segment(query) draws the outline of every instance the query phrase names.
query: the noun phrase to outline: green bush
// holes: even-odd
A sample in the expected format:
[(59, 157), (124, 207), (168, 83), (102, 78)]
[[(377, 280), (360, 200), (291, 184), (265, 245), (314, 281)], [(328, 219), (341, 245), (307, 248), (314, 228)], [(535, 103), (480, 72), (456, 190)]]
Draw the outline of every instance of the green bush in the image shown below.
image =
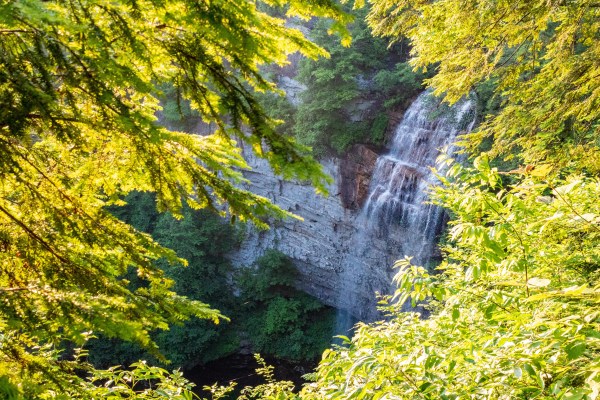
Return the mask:
[(318, 300), (298, 290), (294, 286), (297, 276), (297, 271), (288, 257), (275, 250), (269, 250), (256, 262), (255, 269), (244, 269), (237, 280), (241, 291), (241, 302), (244, 306), (242, 324), (244, 329), (248, 334), (254, 351), (260, 353), (291, 360), (302, 360), (317, 359), (330, 344), (335, 314), (334, 310), (325, 306)]
[[(374, 38), (370, 33), (364, 21), (364, 16), (368, 10), (364, 9), (351, 11), (356, 16), (356, 21), (351, 27), (353, 38), (352, 46), (344, 47), (336, 40), (327, 34), (328, 24), (324, 22), (317, 23), (311, 34), (317, 42), (327, 49), (332, 56), (327, 59), (323, 58), (316, 61), (306, 60), (301, 61), (298, 79), (309, 88), (302, 94), (302, 102), (298, 108), (293, 129), (294, 134), (300, 143), (312, 147), (314, 156), (321, 157), (343, 154), (354, 143), (369, 143), (382, 146), (388, 121), (381, 115), (386, 111), (399, 107), (405, 107), (410, 99), (423, 89), (422, 84), (425, 74), (415, 73), (406, 62), (406, 44), (402, 42), (390, 47), (382, 38)], [(362, 104), (366, 109), (356, 110), (358, 104)]]
[[(179, 220), (168, 214), (157, 214), (153, 196), (146, 193), (133, 193), (126, 198), (127, 206), (110, 209), (112, 213), (141, 230), (151, 234), (159, 243), (176, 251), (177, 255), (188, 260), (188, 266), (169, 265), (161, 259), (157, 261), (168, 276), (174, 280), (177, 292), (190, 298), (202, 300), (232, 319), (217, 326), (210, 321), (193, 319), (151, 335), (172, 367), (190, 368), (231, 354), (239, 350), (239, 332), (247, 332), (255, 351), (273, 356), (297, 361), (318, 358), (330, 342), (335, 312), (314, 298), (294, 288), (298, 273), (288, 257), (274, 250), (268, 251), (256, 263), (255, 269), (247, 268), (238, 273), (236, 279), (240, 289), (240, 298), (234, 295), (230, 279), (234, 272), (225, 256), (239, 241), (240, 231), (217, 215), (208, 211), (194, 211), (188, 208), (183, 209), (184, 218)], [(162, 362), (130, 342), (103, 337), (89, 341), (89, 360), (96, 366), (106, 367), (116, 364), (128, 365), (139, 359), (146, 359), (155, 363)], [(125, 276), (132, 288), (139, 287), (137, 276), (132, 273)]]

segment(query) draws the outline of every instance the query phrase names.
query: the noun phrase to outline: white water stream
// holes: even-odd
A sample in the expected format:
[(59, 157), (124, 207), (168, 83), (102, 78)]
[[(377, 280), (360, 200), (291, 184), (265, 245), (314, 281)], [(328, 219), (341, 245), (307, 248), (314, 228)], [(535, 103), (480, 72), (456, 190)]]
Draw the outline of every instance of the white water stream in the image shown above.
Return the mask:
[[(441, 151), (451, 154), (455, 151), (452, 145), (458, 134), (470, 131), (475, 122), (475, 101), (467, 99), (462, 100), (450, 108), (441, 104), (426, 91), (412, 103), (395, 131), (393, 142), (389, 153), (378, 158), (370, 185), (370, 193), (356, 221), (357, 230), (353, 237), (341, 274), (342, 287), (339, 304), (347, 304), (346, 312), (341, 312), (336, 329), (337, 333), (344, 334), (351, 326), (354, 319), (369, 320), (377, 317), (375, 292), (386, 294), (392, 292), (391, 281), (393, 274), (390, 265), (371, 265), (377, 258), (370, 255), (374, 252), (370, 238), (384, 239), (390, 247), (389, 252), (399, 258), (410, 256), (418, 265), (429, 266), (436, 252), (436, 243), (445, 223), (444, 211), (438, 207), (428, 204), (428, 188), (437, 183), (431, 167), (442, 168), (435, 162)], [(373, 297), (369, 301), (369, 292)]]

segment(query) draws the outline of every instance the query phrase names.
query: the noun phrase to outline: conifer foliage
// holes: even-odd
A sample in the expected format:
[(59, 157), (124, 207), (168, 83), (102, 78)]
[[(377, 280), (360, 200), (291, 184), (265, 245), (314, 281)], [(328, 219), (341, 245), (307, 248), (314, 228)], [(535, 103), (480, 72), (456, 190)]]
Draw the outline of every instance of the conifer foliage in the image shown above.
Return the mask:
[[(254, 99), (254, 91), (274, 90), (274, 86), (260, 75), (260, 64), (284, 64), (289, 53), (299, 51), (312, 58), (326, 53), (303, 37), (299, 31), (285, 27), (283, 18), (274, 18), (260, 11), (264, 5), (286, 8), (288, 14), (304, 18), (315, 16), (334, 18), (333, 28), (345, 35), (341, 27), (346, 18), (332, 1), (287, 1), (99, 0), (7, 1), (0, 2), (0, 292), (0, 366), (1, 386), (33, 398), (67, 393), (82, 382), (75, 372), (80, 368), (61, 348), (64, 341), (80, 346), (90, 334), (98, 333), (135, 341), (155, 350), (147, 332), (194, 315), (219, 321), (220, 314), (203, 303), (178, 296), (153, 260), (178, 261), (174, 253), (110, 215), (104, 207), (121, 203), (124, 195), (134, 190), (156, 192), (158, 208), (180, 214), (184, 202), (193, 208), (222, 206), (228, 213), (264, 226), (261, 217), (288, 215), (262, 198), (233, 186), (242, 179), (239, 170), (246, 167), (234, 140), (246, 142), (282, 176), (310, 180), (322, 190), (326, 177), (304, 148), (275, 133), (273, 124)], [(179, 98), (188, 100), (204, 120), (218, 127), (213, 135), (202, 137), (167, 130), (157, 124), (158, 99), (165, 84), (173, 84)], [(133, 291), (122, 276), (132, 269), (143, 283)]]
[(600, 130), (600, 92), (598, 88), (600, 73), (600, 7), (596, 0), (554, 1), (527, 1), (478, 0), (467, 2), (456, 0), (437, 2), (426, 0), (375, 0), (369, 20), (374, 32), (398, 40), (408, 36), (413, 47), (411, 64), (416, 67), (433, 69), (436, 74), (427, 81), (438, 95), (444, 94), (453, 103), (478, 84), (488, 81), (496, 87), (496, 95), (503, 106), (497, 114), (489, 116), (470, 142), (470, 148), (475, 150), (483, 138), (494, 138), (493, 155), (506, 155), (507, 150), (518, 154), (528, 164), (551, 163), (557, 167), (585, 168), (594, 173), (600, 172), (598, 137)]

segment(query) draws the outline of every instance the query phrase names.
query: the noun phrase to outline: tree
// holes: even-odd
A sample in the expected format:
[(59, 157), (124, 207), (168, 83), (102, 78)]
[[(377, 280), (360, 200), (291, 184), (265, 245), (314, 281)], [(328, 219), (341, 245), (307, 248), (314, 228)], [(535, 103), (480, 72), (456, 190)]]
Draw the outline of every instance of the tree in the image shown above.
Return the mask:
[(475, 150), (484, 138), (493, 138), (494, 144), (489, 155), (511, 157), (515, 153), (525, 163), (533, 165), (543, 163), (554, 165), (556, 170), (565, 167), (588, 170), (595, 174), (600, 171), (598, 142), (600, 110), (600, 93), (598, 86), (600, 43), (598, 35), (600, 28), (600, 8), (595, 0), (556, 1), (539, 2), (478, 0), (466, 3), (458, 0), (440, 2), (397, 0), (374, 0), (369, 20), (375, 33), (399, 40), (404, 36), (409, 38), (413, 47), (411, 64), (416, 68), (432, 68), (437, 73), (426, 82), (434, 88), (437, 95), (444, 94), (451, 103), (456, 101), (480, 83), (490, 81), (494, 83), (496, 96), (500, 97), (503, 105), (495, 115), (489, 115), (484, 123), (470, 138), (469, 149)]
[[(596, 399), (600, 393), (600, 343), (599, 339), (600, 265), (598, 218), (600, 211), (597, 200), (600, 188), (598, 179), (576, 179), (556, 188), (539, 177), (529, 175), (517, 184), (506, 185), (498, 171), (491, 168), (485, 159), (478, 159), (474, 168), (454, 165), (444, 187), (437, 190), (436, 201), (450, 209), (454, 216), (445, 259), (434, 274), (405, 260), (398, 262), (396, 304), (387, 310), (392, 314), (390, 320), (370, 325), (361, 325), (348, 347), (326, 353), (319, 367), (318, 380), (304, 398), (346, 398), (350, 395), (366, 398), (378, 398), (384, 393), (399, 399), (449, 399), (466, 398), (489, 399)], [(426, 301), (432, 316), (422, 320), (417, 313), (402, 313), (399, 308), (406, 300), (415, 304)]]
[[(289, 216), (262, 198), (234, 186), (242, 179), (240, 170), (247, 167), (234, 140), (249, 143), (258, 155), (268, 159), (275, 172), (287, 178), (308, 179), (321, 191), (327, 178), (305, 148), (275, 132), (274, 125), (254, 99), (254, 92), (273, 90), (274, 86), (262, 77), (259, 66), (271, 63), (284, 64), (289, 53), (299, 51), (311, 58), (327, 54), (279, 18), (269, 16), (257, 8), (263, 4), (287, 8), (287, 14), (304, 18), (315, 16), (333, 18), (338, 32), (348, 19), (332, 1), (284, 0), (219, 2), (182, 0), (144, 1), (55, 1), (29, 0), (0, 4), (0, 195), (0, 326), (0, 374), (6, 387), (30, 398), (62, 395), (68, 397), (83, 390), (81, 365), (62, 350), (65, 341), (79, 347), (92, 332), (134, 341), (157, 353), (148, 333), (192, 316), (217, 320), (223, 317), (203, 303), (178, 296), (171, 288), (173, 284), (153, 262), (160, 258), (172, 263), (183, 262), (171, 252), (112, 216), (105, 207), (124, 203), (122, 197), (133, 190), (156, 192), (156, 207), (180, 215), (184, 203), (195, 209), (206, 206), (264, 227), (263, 216)], [(172, 131), (157, 125), (160, 88), (172, 83), (181, 102), (187, 99), (204, 120), (217, 126), (214, 134), (203, 137)], [(132, 290), (123, 275), (131, 269), (144, 284)]]
[(354, 143), (370, 143), (382, 145), (388, 120), (384, 107), (404, 105), (422, 89), (423, 76), (414, 73), (406, 64), (406, 53), (403, 46), (399, 45), (388, 48), (384, 39), (373, 37), (364, 19), (368, 11), (368, 6), (351, 12), (357, 19), (350, 27), (353, 40), (351, 47), (345, 47), (326, 33), (330, 25), (325, 21), (319, 21), (311, 31), (311, 36), (331, 54), (330, 58), (322, 58), (316, 61), (304, 60), (300, 64), (298, 79), (308, 87), (304, 92), (295, 117), (293, 131), (296, 138), (302, 143), (310, 146), (317, 157), (343, 154)]
[[(128, 204), (123, 207), (110, 207), (111, 213), (140, 231), (151, 235), (159, 244), (175, 251), (177, 255), (187, 261), (187, 266), (167, 264), (164, 260), (156, 260), (157, 264), (174, 283), (173, 290), (179, 294), (191, 299), (206, 302), (232, 319), (230, 322), (216, 325), (210, 321), (195, 318), (170, 327), (168, 331), (151, 332), (151, 336), (169, 362), (168, 367), (189, 369), (212, 360), (224, 357), (236, 351), (239, 346), (236, 324), (238, 317), (236, 312), (240, 305), (235, 297), (230, 282), (232, 267), (224, 255), (237, 244), (239, 231), (227, 219), (207, 210), (191, 210), (188, 206), (182, 209), (183, 219), (176, 219), (169, 213), (157, 213), (154, 194), (134, 192), (125, 197)], [(88, 342), (85, 347), (89, 351), (88, 360), (96, 367), (108, 368), (116, 364), (129, 365), (141, 359), (156, 365), (157, 359), (134, 343), (100, 337)], [(130, 270), (124, 277), (130, 281), (130, 289), (145, 284)]]

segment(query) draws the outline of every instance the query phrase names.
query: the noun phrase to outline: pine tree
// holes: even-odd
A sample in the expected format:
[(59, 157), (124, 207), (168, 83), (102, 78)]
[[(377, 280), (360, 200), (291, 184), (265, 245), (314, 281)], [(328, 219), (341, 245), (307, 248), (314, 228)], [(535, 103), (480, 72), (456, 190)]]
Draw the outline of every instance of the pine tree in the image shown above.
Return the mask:
[[(276, 133), (272, 122), (254, 99), (255, 91), (274, 91), (274, 85), (261, 76), (260, 65), (286, 63), (287, 55), (298, 50), (310, 58), (327, 54), (296, 30), (285, 27), (285, 20), (260, 11), (266, 6), (286, 8), (288, 16), (333, 18), (333, 28), (342, 33), (347, 18), (332, 1), (297, 0), (239, 1), (146, 0), (136, 1), (23, 0), (0, 3), (0, 271), (0, 327), (0, 388), (30, 397), (73, 396), (83, 390), (80, 367), (63, 348), (65, 342), (78, 347), (93, 333), (135, 341), (156, 352), (147, 332), (193, 316), (218, 320), (223, 316), (202, 302), (189, 300), (170, 290), (173, 284), (154, 263), (158, 259), (179, 263), (176, 255), (112, 216), (105, 207), (122, 204), (124, 196), (134, 190), (156, 192), (157, 208), (180, 215), (184, 203), (193, 208), (209, 207), (264, 226), (264, 217), (290, 215), (261, 198), (234, 185), (242, 180), (241, 170), (247, 167), (235, 142), (249, 143), (258, 155), (268, 160), (275, 172), (287, 178), (308, 179), (322, 191), (327, 178), (305, 148)], [(160, 88), (173, 84), (180, 101), (189, 101), (205, 122), (217, 126), (214, 134), (202, 137), (168, 130), (157, 123)], [(132, 270), (143, 283), (133, 290), (123, 276)]]

